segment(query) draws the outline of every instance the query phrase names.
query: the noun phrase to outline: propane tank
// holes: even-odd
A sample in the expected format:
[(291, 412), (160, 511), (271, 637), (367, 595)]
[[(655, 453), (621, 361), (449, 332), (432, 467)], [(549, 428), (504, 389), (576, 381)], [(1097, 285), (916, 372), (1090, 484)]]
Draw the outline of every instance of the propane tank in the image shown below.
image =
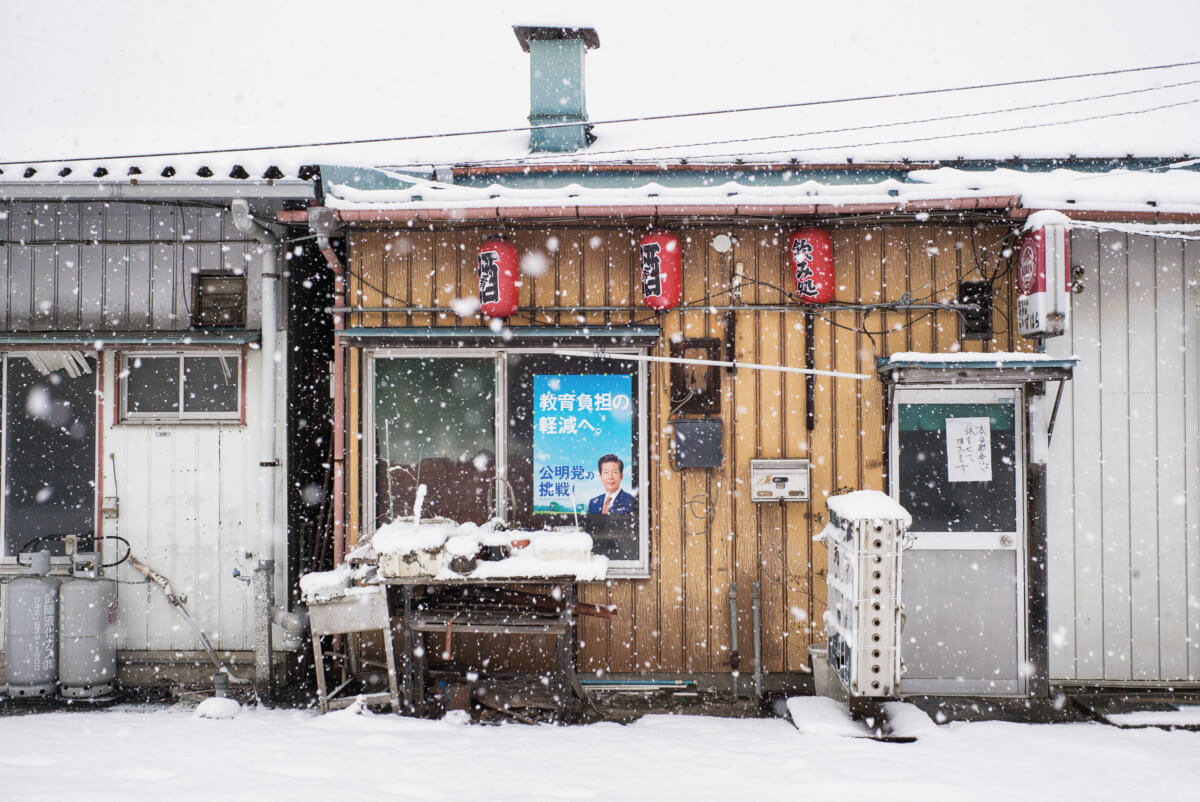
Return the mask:
[(55, 694), (58, 677), (58, 628), (59, 580), (48, 576), (50, 568), (50, 552), (44, 550), (27, 555), (31, 563), (20, 567), (20, 576), (8, 584), (5, 614), (5, 673), (9, 696), (16, 698), (46, 697)]
[(64, 581), (60, 588), (59, 615), (59, 680), (62, 696), (66, 698), (92, 698), (110, 695), (114, 692), (117, 672), (117, 655), (114, 629), (117, 609), (117, 583), (111, 579), (91, 577), (77, 573), (75, 578)]
[(519, 274), (519, 257), (517, 248), (500, 236), (488, 238), (479, 248), (477, 256), (480, 307), (485, 315), (496, 318), (508, 318), (517, 310), (519, 299), (517, 281)]
[(788, 248), (796, 292), (803, 303), (824, 304), (833, 301), (836, 286), (834, 268), (832, 239), (827, 230), (819, 228), (806, 228), (795, 231), (790, 237)]
[(682, 291), (682, 253), (678, 237), (671, 232), (660, 230), (649, 231), (642, 237), (639, 245), (641, 285), (644, 305), (659, 311), (667, 311), (679, 305)]

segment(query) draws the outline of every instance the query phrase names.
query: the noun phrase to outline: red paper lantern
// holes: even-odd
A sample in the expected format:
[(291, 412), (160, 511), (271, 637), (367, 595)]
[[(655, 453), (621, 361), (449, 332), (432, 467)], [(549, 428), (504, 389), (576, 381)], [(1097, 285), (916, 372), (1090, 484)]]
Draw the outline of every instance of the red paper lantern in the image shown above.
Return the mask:
[(658, 311), (667, 311), (679, 305), (682, 291), (682, 252), (678, 237), (669, 231), (654, 230), (647, 233), (641, 239), (639, 247), (643, 301), (645, 305)]
[(823, 228), (805, 228), (796, 231), (790, 236), (788, 250), (794, 278), (796, 292), (802, 302), (816, 304), (825, 304), (833, 300), (836, 287), (831, 235)]
[(478, 249), (477, 260), (480, 305), (483, 313), (489, 317), (506, 318), (512, 315), (518, 307), (519, 291), (517, 284), (519, 273), (519, 257), (517, 248), (500, 236), (488, 238)]

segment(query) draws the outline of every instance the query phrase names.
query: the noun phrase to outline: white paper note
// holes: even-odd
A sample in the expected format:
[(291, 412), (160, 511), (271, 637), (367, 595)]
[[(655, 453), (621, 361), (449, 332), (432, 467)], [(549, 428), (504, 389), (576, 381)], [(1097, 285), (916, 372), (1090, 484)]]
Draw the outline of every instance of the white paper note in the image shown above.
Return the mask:
[(947, 464), (948, 482), (991, 482), (992, 476), (990, 429), (990, 419), (986, 417), (971, 417), (967, 418), (946, 418)]

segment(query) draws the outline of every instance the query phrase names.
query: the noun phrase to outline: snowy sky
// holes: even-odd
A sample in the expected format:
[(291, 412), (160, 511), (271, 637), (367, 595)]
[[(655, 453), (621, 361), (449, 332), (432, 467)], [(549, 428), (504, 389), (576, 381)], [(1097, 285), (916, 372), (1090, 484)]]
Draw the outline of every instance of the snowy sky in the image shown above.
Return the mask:
[[(587, 90), (591, 119), (805, 101), (1200, 60), (1200, 3), (1177, 0), (1036, 2), (850, 2), (827, 4), (748, 0), (655, 5), (625, 0), (584, 4), (522, 0), (499, 2), (292, 2), (285, 4), (241, 1), (45, 0), (8, 9), (0, 40), (6, 110), (0, 125), (0, 162), (377, 137), (523, 125), (528, 111), (528, 61), (510, 29), (513, 24), (589, 24), (597, 28), (602, 46), (587, 56)], [(977, 156), (1178, 155), (1199, 151), (1200, 102), (1142, 114), (1030, 130), (918, 142), (932, 132), (969, 132), (1119, 113), (1200, 99), (1199, 65), (1171, 70), (970, 93), (647, 124), (599, 127), (595, 150), (621, 158), (750, 154), (767, 160), (781, 155), (809, 160)], [(288, 154), (296, 159), (395, 164), (505, 158), (524, 154), (527, 136), (512, 134), (468, 139), (434, 140)], [(806, 138), (701, 146), (701, 141), (855, 128)], [(920, 125), (899, 122), (967, 113), (981, 116)], [(996, 109), (1063, 101), (1064, 105), (995, 114)], [(1137, 90), (1137, 94), (1083, 101), (1096, 95)], [(628, 151), (668, 144), (670, 149)]]

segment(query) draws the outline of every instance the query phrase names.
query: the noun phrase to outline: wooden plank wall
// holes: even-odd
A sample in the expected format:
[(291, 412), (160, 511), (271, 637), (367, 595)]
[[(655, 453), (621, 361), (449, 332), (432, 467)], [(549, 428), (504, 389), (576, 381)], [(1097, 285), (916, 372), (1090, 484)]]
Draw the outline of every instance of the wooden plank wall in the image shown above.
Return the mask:
[[(884, 490), (884, 392), (880, 382), (821, 377), (816, 380), (816, 429), (807, 431), (804, 377), (745, 369), (722, 375), (725, 464), (720, 468), (675, 471), (669, 461), (668, 367), (651, 365), (649, 406), (652, 569), (648, 580), (615, 579), (582, 587), (581, 600), (616, 605), (619, 615), (610, 623), (584, 617), (580, 629), (580, 664), (584, 670), (614, 672), (719, 672), (729, 670), (729, 583), (738, 586), (738, 626), (743, 671), (753, 670), (751, 589), (760, 583), (765, 671), (797, 671), (808, 665), (807, 646), (823, 630), (825, 550), (811, 539), (824, 526), (826, 497), (839, 488)], [(655, 354), (668, 354), (666, 344), (673, 336), (725, 338), (726, 314), (708, 310), (704, 304), (728, 304), (731, 278), (738, 263), (749, 280), (741, 293), (744, 305), (786, 303), (778, 289), (791, 281), (785, 251), (789, 227), (732, 228), (686, 223), (671, 226), (684, 242), (684, 302), (690, 309), (658, 315), (640, 306), (635, 245), (644, 227), (527, 228), (505, 232), (523, 254), (533, 254), (545, 271), (524, 277), (519, 304), (529, 306), (630, 305), (628, 312), (518, 315), (510, 324), (656, 323), (664, 332)], [(838, 300), (867, 303), (897, 300), (907, 292), (914, 300), (954, 300), (959, 280), (979, 280), (978, 265), (995, 270), (1004, 228), (930, 225), (834, 228)], [(349, 301), (366, 306), (447, 305), (455, 298), (475, 296), (475, 249), (493, 230), (459, 228), (440, 230), (359, 230), (352, 236)], [(1007, 276), (998, 283), (995, 341), (958, 343), (958, 318), (951, 312), (826, 313), (814, 320), (817, 368), (873, 374), (876, 356), (906, 350), (1011, 350), (1019, 347), (1010, 325), (1013, 294)], [(733, 359), (803, 367), (805, 349), (802, 311), (737, 311)], [(813, 504), (752, 504), (747, 493), (750, 458), (811, 458)], [(409, 314), (353, 315), (348, 325), (407, 326)], [(414, 325), (479, 325), (478, 318), (413, 314)], [(721, 255), (709, 244), (719, 232), (734, 236), (733, 251)], [(352, 491), (351, 527), (360, 522), (358, 491)], [(361, 465), (356, 438), (352, 437), (351, 465)], [(354, 382), (351, 403), (359, 403)]]
[(1200, 679), (1200, 614), (1194, 601), (1200, 594), (1200, 516), (1195, 489), (1200, 482), (1197, 339), (1200, 304), (1200, 249), (1196, 243), (1111, 232), (1075, 231), (1071, 238), (1071, 263), (1084, 267), (1084, 292), (1073, 296), (1071, 334), (1047, 342), (1049, 353), (1080, 356), (1080, 362), (1064, 396), (1051, 447), (1049, 526), (1049, 590), (1052, 679), (1128, 684), (1189, 681)]

